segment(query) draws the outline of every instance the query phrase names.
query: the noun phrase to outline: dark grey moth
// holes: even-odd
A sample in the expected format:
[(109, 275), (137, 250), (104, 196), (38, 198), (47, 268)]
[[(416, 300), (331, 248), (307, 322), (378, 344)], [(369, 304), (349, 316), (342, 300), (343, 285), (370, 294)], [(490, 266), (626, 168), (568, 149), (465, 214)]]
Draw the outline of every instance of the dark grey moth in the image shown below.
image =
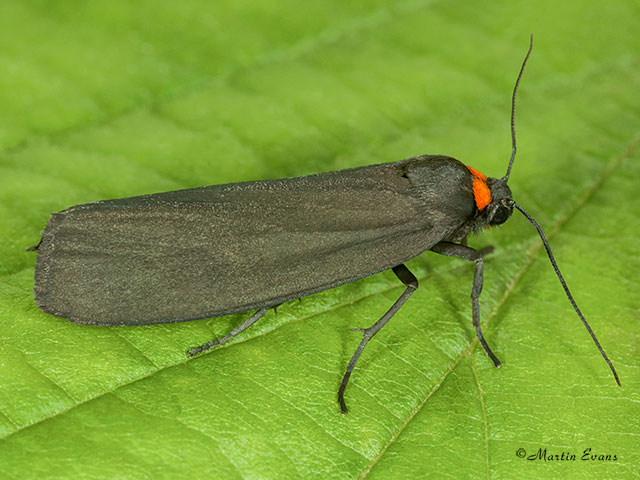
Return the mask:
[(506, 176), (491, 179), (451, 157), (427, 154), (400, 161), (294, 178), (227, 184), (78, 205), (51, 216), (40, 240), (35, 273), (35, 301), (43, 311), (85, 325), (120, 326), (187, 321), (258, 309), (249, 318), (224, 337), (188, 351), (191, 356), (221, 344), (252, 325), (268, 311), (282, 303), (351, 282), (391, 268), (407, 288), (387, 313), (363, 332), (363, 338), (346, 369), (337, 397), (343, 413), (348, 412), (343, 395), (351, 374), (367, 342), (388, 322), (415, 290), (419, 282), (403, 263), (427, 250), (475, 262), (472, 296), (473, 323), (479, 340), (496, 367), (501, 364), (484, 339), (480, 326), (479, 298), (483, 285), (483, 252), (466, 246), (467, 235), (506, 221), (516, 207), (538, 230), (555, 270), (571, 302), (618, 381), (617, 373), (577, 306), (562, 277), (539, 225), (514, 201), (507, 183), (516, 151), (514, 119), (517, 88), (531, 50), (531, 43), (513, 91), (511, 120), (513, 149)]

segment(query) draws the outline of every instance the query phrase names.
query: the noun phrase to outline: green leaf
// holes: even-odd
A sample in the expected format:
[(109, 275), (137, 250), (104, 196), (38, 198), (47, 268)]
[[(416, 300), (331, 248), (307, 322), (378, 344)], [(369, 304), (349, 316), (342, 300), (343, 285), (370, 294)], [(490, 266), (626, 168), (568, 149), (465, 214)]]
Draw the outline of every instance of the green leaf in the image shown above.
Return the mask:
[[(228, 2), (7, 1), (0, 15), (0, 347), (0, 467), (5, 478), (510, 478), (631, 478), (640, 475), (637, 439), (640, 431), (639, 360), (640, 181), (640, 7), (632, 0), (613, 2), (449, 2), (434, 0), (355, 2)], [(511, 89), (532, 32), (535, 48), (521, 87), (518, 106), (518, 154), (510, 181), (514, 196), (543, 226), (572, 292), (622, 377), (620, 389), (565, 297), (532, 227), (517, 212), (507, 224), (470, 240), (472, 246), (497, 248), (486, 260), (481, 312), (488, 341), (505, 366), (495, 369), (475, 340), (469, 299), (473, 265), (426, 252), (409, 263), (421, 286), (401, 311), (367, 346), (346, 392), (350, 415), (340, 414), (335, 397), (341, 376), (361, 337), (350, 328), (367, 326), (379, 318), (400, 294), (403, 286), (388, 272), (284, 305), (223, 347), (189, 360), (185, 351), (226, 333), (247, 316), (237, 315), (169, 325), (111, 328), (80, 326), (37, 310), (32, 295), (35, 254), (24, 249), (36, 243), (49, 215), (77, 203), (218, 183), (308, 174), (432, 153), (450, 154), (490, 176), (503, 176), (510, 153), (508, 123)], [(545, 448), (548, 460), (526, 460)], [(597, 459), (581, 459), (588, 448)]]

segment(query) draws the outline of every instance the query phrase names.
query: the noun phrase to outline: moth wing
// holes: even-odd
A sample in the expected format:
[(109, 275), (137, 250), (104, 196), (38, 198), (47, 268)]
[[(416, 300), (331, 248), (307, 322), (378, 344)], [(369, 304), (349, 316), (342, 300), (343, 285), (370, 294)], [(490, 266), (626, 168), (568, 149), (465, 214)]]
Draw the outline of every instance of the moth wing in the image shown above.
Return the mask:
[(419, 254), (447, 236), (470, 213), (468, 205), (434, 208), (413, 183), (407, 169), (409, 160), (289, 179), (236, 183), (83, 204), (53, 215), (46, 226), (38, 252), (35, 277), (35, 301), (44, 311), (79, 323), (98, 325), (128, 325), (175, 322), (209, 317), (271, 306), (350, 282), (393, 267)]

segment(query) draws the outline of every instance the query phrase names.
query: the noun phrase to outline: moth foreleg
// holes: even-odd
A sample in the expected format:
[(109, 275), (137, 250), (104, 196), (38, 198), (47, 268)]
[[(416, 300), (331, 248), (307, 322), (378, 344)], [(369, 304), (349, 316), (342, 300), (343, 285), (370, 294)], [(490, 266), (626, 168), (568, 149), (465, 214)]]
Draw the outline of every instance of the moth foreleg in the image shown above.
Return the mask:
[(478, 251), (470, 247), (449, 242), (439, 242), (430, 249), (436, 253), (462, 258), (474, 262), (475, 266), (473, 283), (471, 295), (472, 301), (472, 317), (477, 336), (482, 346), (486, 353), (491, 359), (496, 367), (501, 367), (501, 362), (492, 351), (484, 338), (480, 324), (479, 298), (483, 287), (483, 257), (485, 253), (488, 253), (494, 249), (489, 250), (486, 248), (481, 251)]

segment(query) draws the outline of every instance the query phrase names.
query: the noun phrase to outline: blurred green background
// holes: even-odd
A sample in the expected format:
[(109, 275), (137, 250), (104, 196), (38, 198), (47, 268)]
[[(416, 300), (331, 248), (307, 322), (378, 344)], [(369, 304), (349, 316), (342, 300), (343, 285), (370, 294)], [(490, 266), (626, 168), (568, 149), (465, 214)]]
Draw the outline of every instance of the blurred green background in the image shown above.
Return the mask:
[[(474, 2), (437, 0), (345, 2), (197, 1), (165, 2), (5, 0), (0, 7), (0, 469), (4, 478), (436, 478), (637, 478), (640, 474), (639, 355), (640, 111), (640, 4), (633, 0), (610, 2)], [(511, 90), (532, 32), (535, 48), (521, 87), (518, 108), (519, 153), (510, 181), (514, 196), (543, 225), (575, 296), (622, 377), (620, 389), (563, 294), (531, 226), (517, 214), (507, 224), (470, 240), (473, 246), (495, 245), (496, 251), (487, 259), (481, 309), (487, 339), (505, 365), (497, 371), (474, 339), (469, 298), (473, 268), (469, 263), (426, 253), (408, 263), (422, 283), (417, 293), (365, 350), (346, 393), (351, 414), (340, 416), (335, 391), (361, 334), (348, 330), (375, 322), (403, 290), (393, 274), (385, 273), (286, 305), (223, 348), (187, 361), (184, 351), (228, 332), (245, 314), (178, 324), (122, 328), (83, 327), (40, 312), (31, 298), (35, 255), (24, 248), (37, 242), (49, 214), (79, 203), (218, 183), (299, 175), (401, 159), (423, 153), (450, 154), (490, 176), (503, 176), (510, 153), (508, 122)], [(585, 448), (612, 460), (581, 460)], [(547, 461), (525, 459), (546, 447)], [(563, 453), (576, 455), (576, 461), (548, 460)]]

